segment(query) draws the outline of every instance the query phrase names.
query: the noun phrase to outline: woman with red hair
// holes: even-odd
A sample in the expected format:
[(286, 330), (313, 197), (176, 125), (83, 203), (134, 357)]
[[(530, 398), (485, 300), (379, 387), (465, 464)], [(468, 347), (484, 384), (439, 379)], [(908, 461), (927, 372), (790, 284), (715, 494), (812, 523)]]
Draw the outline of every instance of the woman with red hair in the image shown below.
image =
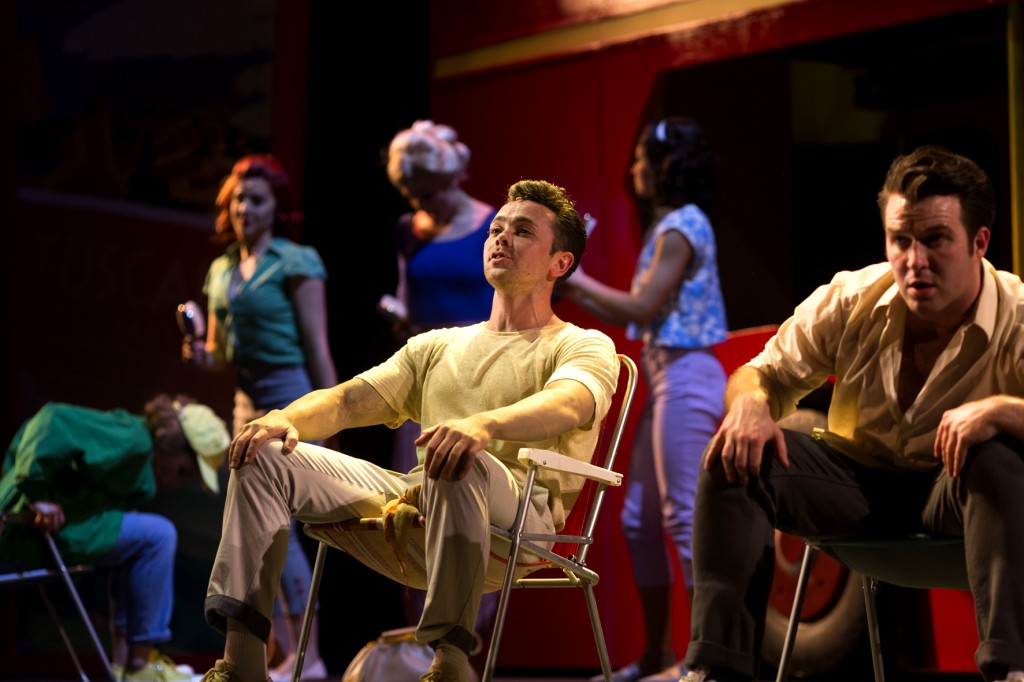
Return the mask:
[[(239, 160), (221, 186), (217, 199), (216, 239), (228, 244), (225, 253), (212, 262), (203, 288), (208, 297), (208, 319), (205, 340), (185, 342), (184, 358), (208, 370), (233, 366), (237, 373), (234, 410), (234, 430), (275, 408), (281, 408), (308, 392), (337, 385), (337, 375), (328, 343), (325, 283), (327, 272), (316, 249), (291, 240), (300, 217), (293, 209), (289, 177), (277, 159), (271, 155), (248, 155)], [(277, 642), (287, 647), (288, 655), (270, 674), (274, 682), (291, 679), (295, 633), (303, 615), (312, 570), (300, 542), (300, 532), (294, 522), (290, 534), (289, 551), (280, 592), (288, 618), (282, 623), (291, 631), (286, 641)], [(322, 678), (327, 673), (320, 656), (315, 622), (304, 666), (305, 677)]]

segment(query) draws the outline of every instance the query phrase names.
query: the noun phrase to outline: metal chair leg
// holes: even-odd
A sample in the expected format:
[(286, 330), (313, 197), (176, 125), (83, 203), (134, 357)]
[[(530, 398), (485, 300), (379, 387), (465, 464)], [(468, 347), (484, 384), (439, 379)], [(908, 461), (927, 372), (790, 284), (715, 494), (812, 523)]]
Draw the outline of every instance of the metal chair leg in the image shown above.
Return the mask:
[(788, 677), (791, 656), (797, 633), (808, 581), (810, 576), (812, 559), (816, 549), (805, 541), (805, 545), (792, 608), (776, 678), (776, 682), (785, 682)]
[[(43, 535), (58, 567), (61, 577), (79, 615), (83, 621), (108, 678), (112, 682), (117, 682), (117, 677), (113, 671), (108, 657), (77, 591), (73, 584), (69, 573), (52, 537), (49, 532), (43, 531)], [(83, 680), (88, 680), (64, 630), (44, 590), (40, 585), (40, 590), (55, 622), (60, 630), (68, 649)]]
[(868, 634), (870, 645), (875, 682), (884, 682), (885, 676), (881, 648), (876, 598), (877, 580), (866, 575), (862, 575), (862, 580), (868, 626)]
[(299, 682), (304, 663), (304, 659), (317, 600), (328, 548), (326, 544), (319, 542), (311, 579), (308, 597), (298, 643), (292, 677), (292, 682)]
[(527, 514), (526, 510), (529, 503), (537, 472), (535, 466), (531, 465), (528, 471), (527, 480), (521, 493), (521, 497), (510, 539), (510, 545), (507, 568), (501, 590), (487, 658), (481, 682), (492, 682), (495, 673), (498, 647), (500, 643), (512, 585), (515, 579), (515, 572), (522, 536)]
[(598, 610), (597, 603), (592, 584), (587, 583), (584, 589), (585, 596), (596, 645), (597, 647), (605, 682), (613, 682), (613, 672), (602, 627)]
[(86, 673), (78, 657), (70, 638), (65, 629), (56, 610), (45, 589), (42, 585), (37, 585), (38, 592), (52, 620), (56, 627), (67, 650), (79, 674), (79, 679), (83, 682), (90, 682), (90, 679)]

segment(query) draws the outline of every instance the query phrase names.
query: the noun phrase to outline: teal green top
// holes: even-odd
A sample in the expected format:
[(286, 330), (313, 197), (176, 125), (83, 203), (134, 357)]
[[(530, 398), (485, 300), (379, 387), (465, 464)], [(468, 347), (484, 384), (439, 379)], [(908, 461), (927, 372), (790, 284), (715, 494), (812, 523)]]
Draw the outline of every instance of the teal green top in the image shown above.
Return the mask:
[[(124, 511), (134, 509), (155, 496), (156, 484), (151, 464), (153, 443), (144, 418), (119, 409), (103, 411), (61, 403), (50, 402), (20, 427), (4, 457), (0, 482), (0, 510), (21, 511), (34, 501), (54, 501), (63, 507), (66, 524), (54, 537), (65, 561), (76, 563), (93, 561), (109, 552), (117, 542)], [(37, 532), (12, 524), (0, 538), (0, 553), (8, 560), (38, 564), (42, 558)]]
[(273, 237), (263, 257), (259, 258), (252, 276), (232, 291), (232, 274), (240, 259), (240, 246), (237, 242), (229, 246), (224, 254), (212, 262), (203, 287), (209, 299), (208, 308), (215, 316), (220, 329), (224, 332), (226, 359), (239, 367), (252, 367), (257, 364), (284, 365), (304, 365), (306, 361), (296, 308), (291, 296), (290, 279), (302, 277), (326, 279), (326, 270), (317, 251), (311, 246), (300, 245), (281, 237)]

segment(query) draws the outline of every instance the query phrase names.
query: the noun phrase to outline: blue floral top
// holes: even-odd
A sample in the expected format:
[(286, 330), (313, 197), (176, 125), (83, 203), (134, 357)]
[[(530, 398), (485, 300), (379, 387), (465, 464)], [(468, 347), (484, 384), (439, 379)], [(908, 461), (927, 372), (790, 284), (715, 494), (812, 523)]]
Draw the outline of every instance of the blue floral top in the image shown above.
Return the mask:
[(698, 348), (710, 346), (725, 339), (728, 327), (717, 267), (717, 249), (713, 229), (706, 215), (695, 204), (687, 204), (663, 217), (650, 231), (640, 252), (633, 280), (634, 291), (652, 262), (658, 237), (670, 230), (679, 231), (688, 241), (693, 250), (692, 260), (676, 295), (670, 299), (660, 313), (646, 325), (631, 324), (627, 326), (626, 338), (643, 341), (644, 345), (677, 348)]

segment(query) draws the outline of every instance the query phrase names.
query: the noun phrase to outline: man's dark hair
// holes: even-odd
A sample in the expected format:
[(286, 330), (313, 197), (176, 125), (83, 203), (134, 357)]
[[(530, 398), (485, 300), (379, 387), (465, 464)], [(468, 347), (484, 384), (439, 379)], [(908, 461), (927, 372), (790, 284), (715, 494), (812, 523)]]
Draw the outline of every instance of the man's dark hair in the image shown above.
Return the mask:
[(545, 181), (533, 180), (522, 180), (510, 186), (507, 195), (507, 202), (518, 201), (531, 201), (546, 207), (555, 214), (554, 235), (552, 246), (552, 253), (559, 251), (569, 251), (573, 256), (574, 260), (569, 270), (558, 279), (558, 283), (566, 280), (575, 271), (579, 264), (586, 246), (587, 236), (583, 221), (574, 207), (574, 203), (564, 188)]
[(912, 204), (933, 196), (956, 196), (961, 200), (961, 220), (966, 228), (968, 239), (972, 242), (980, 227), (991, 227), (995, 217), (995, 195), (993, 186), (987, 174), (975, 163), (967, 158), (935, 145), (927, 145), (894, 159), (878, 197), (878, 203), (883, 219), (889, 198), (895, 194), (902, 195)]

